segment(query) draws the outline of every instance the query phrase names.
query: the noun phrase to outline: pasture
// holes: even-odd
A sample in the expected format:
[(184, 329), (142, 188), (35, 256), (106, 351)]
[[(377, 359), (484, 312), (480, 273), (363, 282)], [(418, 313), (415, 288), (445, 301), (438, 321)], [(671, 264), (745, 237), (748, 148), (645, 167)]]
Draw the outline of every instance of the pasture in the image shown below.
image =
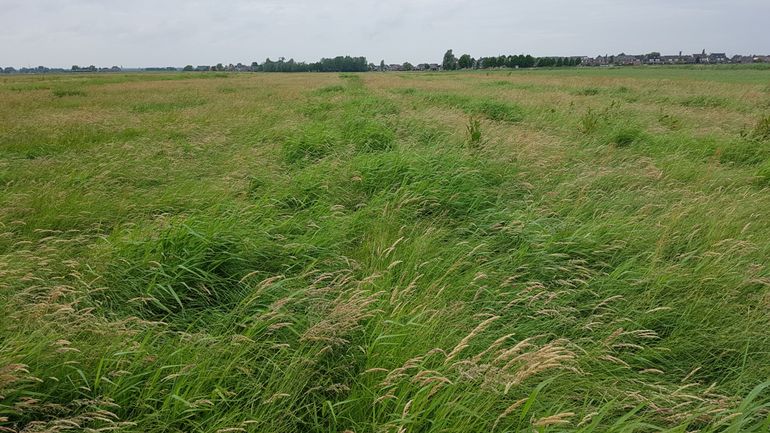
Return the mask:
[(740, 69), (618, 68), (440, 73), (290, 74), (138, 74), (7, 76), (0, 83), (0, 431), (243, 432), (767, 432), (770, 423), (770, 70)]

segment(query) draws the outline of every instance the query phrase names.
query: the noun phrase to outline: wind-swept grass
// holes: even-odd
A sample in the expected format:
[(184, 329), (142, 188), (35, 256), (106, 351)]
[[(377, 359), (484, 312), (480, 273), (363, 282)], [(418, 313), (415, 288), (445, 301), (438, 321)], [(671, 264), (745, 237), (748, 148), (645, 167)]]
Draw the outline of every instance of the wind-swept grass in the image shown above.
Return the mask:
[[(734, 95), (758, 95), (766, 83), (755, 76), (768, 71), (693, 71), (694, 76), (708, 79), (710, 98), (694, 97), (680, 70), (658, 69), (645, 76), (633, 71), (519, 71), (509, 74), (386, 74), (206, 75), (202, 81), (189, 74), (51, 77), (37, 83), (22, 77), (0, 78), (0, 159), (0, 428), (10, 431), (241, 432), (766, 432), (770, 426), (769, 364), (770, 252), (770, 174), (764, 114)], [(55, 98), (39, 91), (76, 85), (88, 96)]]

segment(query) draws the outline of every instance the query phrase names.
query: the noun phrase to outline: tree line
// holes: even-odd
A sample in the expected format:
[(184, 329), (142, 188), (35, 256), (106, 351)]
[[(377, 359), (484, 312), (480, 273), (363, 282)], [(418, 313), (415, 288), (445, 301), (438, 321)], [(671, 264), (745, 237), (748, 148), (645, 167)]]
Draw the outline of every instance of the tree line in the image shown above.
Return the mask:
[(447, 70), (470, 69), (509, 68), (557, 67), (570, 67), (580, 65), (582, 60), (580, 57), (534, 57), (531, 55), (504, 55), (488, 57), (481, 57), (477, 59), (468, 54), (463, 54), (458, 58), (454, 55), (453, 50), (449, 49), (444, 55), (442, 65), (442, 69)]
[(311, 63), (300, 62), (296, 62), (292, 59), (286, 61), (283, 57), (276, 61), (272, 61), (268, 58), (262, 65), (256, 65), (257, 71), (266, 72), (363, 72), (368, 70), (368, 64), (366, 57), (338, 56), (334, 58), (322, 58), (320, 61)]
[(369, 70), (369, 66), (365, 57), (338, 56), (333, 58), (323, 58), (317, 62), (305, 63), (307, 62), (298, 62), (293, 59), (286, 60), (283, 56), (275, 61), (268, 58), (261, 64), (257, 62), (253, 62), (249, 67), (239, 64), (235, 66), (223, 66), (221, 63), (211, 67), (205, 66), (193, 67), (191, 64), (182, 69), (186, 71), (201, 70), (225, 71), (234, 70), (242, 71), (246, 70), (254, 72), (363, 72)]

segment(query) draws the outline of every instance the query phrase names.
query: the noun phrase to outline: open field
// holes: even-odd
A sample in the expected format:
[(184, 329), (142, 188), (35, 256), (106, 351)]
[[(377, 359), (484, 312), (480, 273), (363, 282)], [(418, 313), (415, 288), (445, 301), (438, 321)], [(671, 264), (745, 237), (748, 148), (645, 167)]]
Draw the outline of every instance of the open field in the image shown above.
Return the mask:
[(642, 68), (399, 74), (189, 74), (10, 76), (0, 82), (0, 431), (251, 432), (729, 432), (768, 432), (770, 423), (770, 70)]

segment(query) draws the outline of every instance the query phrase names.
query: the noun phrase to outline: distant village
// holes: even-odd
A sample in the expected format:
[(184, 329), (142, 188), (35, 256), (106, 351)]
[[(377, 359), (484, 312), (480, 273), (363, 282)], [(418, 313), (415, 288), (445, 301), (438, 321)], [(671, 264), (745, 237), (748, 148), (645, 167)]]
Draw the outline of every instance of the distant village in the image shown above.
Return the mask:
[[(366, 64), (365, 58), (344, 57), (362, 64), (349, 68), (339, 68), (331, 67), (328, 71), (339, 69), (343, 72), (354, 71), (438, 71), (450, 69), (483, 69), (505, 67), (523, 68), (532, 67), (560, 67), (564, 66), (585, 67), (641, 66), (646, 65), (710, 65), (770, 63), (770, 55), (735, 55), (731, 57), (724, 53), (708, 53), (704, 49), (701, 53), (691, 54), (663, 55), (658, 52), (637, 55), (621, 54), (614, 55), (555, 57), (536, 57), (526, 56), (532, 62), (526, 62), (509, 64), (512, 57), (526, 58), (522, 56), (507, 56), (509, 61), (505, 60), (506, 56), (473, 59), (469, 57), (469, 61), (464, 65), (456, 60), (448, 67), (445, 59), (444, 64), (432, 63), (422, 63), (414, 65), (408, 62), (401, 64), (387, 64), (383, 61), (378, 66), (372, 63)], [(320, 63), (309, 64), (296, 63), (292, 60), (286, 61), (282, 58), (276, 62), (267, 61), (262, 64), (255, 62), (248, 64), (225, 64), (176, 67), (124, 68), (118, 66), (106, 67), (89, 66), (85, 67), (74, 65), (70, 68), (51, 68), (43, 66), (18, 68), (10, 67), (0, 67), (0, 74), (93, 73), (138, 72), (167, 72), (171, 71), (202, 72), (216, 71), (221, 72), (301, 72), (323, 70), (306, 66), (322, 65), (327, 60), (331, 62), (344, 58), (338, 57), (334, 59), (322, 59)]]
[(770, 55), (735, 55), (729, 58), (726, 53), (707, 53), (704, 49), (702, 53), (694, 54), (684, 54), (681, 52), (677, 55), (662, 55), (658, 52), (654, 52), (641, 55), (628, 55), (624, 53), (616, 55), (608, 55), (593, 57), (582, 57), (581, 66), (630, 66), (653, 65), (681, 65), (712, 64), (739, 64), (770, 63)]

